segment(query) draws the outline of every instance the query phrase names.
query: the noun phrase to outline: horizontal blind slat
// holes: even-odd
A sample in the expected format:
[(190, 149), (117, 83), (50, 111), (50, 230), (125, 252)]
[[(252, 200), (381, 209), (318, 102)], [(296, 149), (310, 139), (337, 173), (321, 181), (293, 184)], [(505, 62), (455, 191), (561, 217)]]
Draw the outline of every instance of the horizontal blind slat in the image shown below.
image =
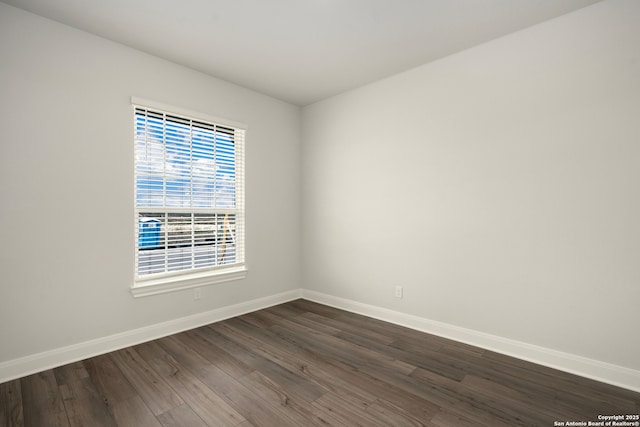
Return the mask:
[(136, 269), (138, 276), (204, 268), (215, 268), (226, 265), (244, 264), (243, 153), (244, 130), (219, 125), (137, 106), (135, 110), (135, 136), (136, 212), (138, 223), (136, 231)]

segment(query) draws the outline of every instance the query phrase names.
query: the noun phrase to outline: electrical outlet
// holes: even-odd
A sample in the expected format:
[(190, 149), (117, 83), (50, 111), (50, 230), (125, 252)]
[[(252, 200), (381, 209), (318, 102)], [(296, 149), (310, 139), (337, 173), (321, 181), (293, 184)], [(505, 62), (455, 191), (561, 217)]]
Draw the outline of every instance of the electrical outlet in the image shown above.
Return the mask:
[(401, 299), (403, 296), (403, 287), (399, 285), (396, 285), (395, 288), (395, 297)]
[(201, 288), (194, 288), (194, 300), (199, 300), (201, 297)]

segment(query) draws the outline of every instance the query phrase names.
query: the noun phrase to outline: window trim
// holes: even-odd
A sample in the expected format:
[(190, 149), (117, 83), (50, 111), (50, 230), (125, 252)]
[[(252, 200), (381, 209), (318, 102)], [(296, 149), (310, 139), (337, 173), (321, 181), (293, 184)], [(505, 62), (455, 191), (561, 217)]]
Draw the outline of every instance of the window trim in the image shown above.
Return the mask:
[[(246, 260), (246, 237), (244, 231), (245, 210), (244, 191), (240, 191), (240, 199), (237, 202), (243, 217), (243, 262), (233, 264), (229, 266), (219, 266), (203, 270), (190, 270), (178, 271), (160, 276), (151, 273), (149, 277), (139, 276), (135, 268), (133, 272), (133, 283), (130, 290), (134, 297), (141, 297), (211, 285), (245, 278), (247, 273)], [(245, 131), (247, 130), (247, 125), (243, 123), (221, 118), (198, 112), (158, 102), (131, 96), (130, 103), (135, 112), (135, 106), (168, 113), (194, 120), (200, 120)], [(136, 204), (136, 184), (134, 178), (133, 183), (134, 198), (134, 211), (137, 212)], [(133, 214), (134, 220), (134, 229), (139, 226), (137, 216)], [(244, 163), (240, 165), (241, 173), (244, 174)], [(244, 186), (244, 176), (241, 182)], [(139, 250), (134, 246), (134, 251)]]
[(246, 265), (234, 265), (234, 267), (227, 267), (216, 270), (208, 270), (204, 271), (178, 274), (166, 277), (151, 279), (138, 279), (130, 291), (134, 297), (141, 297), (189, 289), (197, 287), (205, 286), (237, 280), (240, 280), (246, 277), (247, 271)]

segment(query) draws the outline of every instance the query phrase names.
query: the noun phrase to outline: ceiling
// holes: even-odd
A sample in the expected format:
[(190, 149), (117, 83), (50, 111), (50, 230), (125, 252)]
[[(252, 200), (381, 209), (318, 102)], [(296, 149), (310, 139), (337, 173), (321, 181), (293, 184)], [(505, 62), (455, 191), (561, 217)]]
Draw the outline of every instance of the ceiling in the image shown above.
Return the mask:
[(297, 105), (305, 105), (406, 70), (597, 2), (598, 0), (179, 0), (0, 0), (6, 3), (77, 28)]

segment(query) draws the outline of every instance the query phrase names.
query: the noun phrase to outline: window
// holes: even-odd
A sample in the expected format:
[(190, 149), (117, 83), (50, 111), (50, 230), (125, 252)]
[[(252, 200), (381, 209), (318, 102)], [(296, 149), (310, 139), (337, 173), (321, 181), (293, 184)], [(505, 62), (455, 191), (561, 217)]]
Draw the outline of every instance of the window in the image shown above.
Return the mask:
[(234, 279), (244, 271), (244, 229), (243, 162), (244, 128), (184, 113), (170, 107), (163, 109), (148, 105), (152, 103), (131, 99), (134, 107), (135, 143), (135, 267), (136, 277), (134, 288), (145, 288), (139, 294), (148, 294)]

